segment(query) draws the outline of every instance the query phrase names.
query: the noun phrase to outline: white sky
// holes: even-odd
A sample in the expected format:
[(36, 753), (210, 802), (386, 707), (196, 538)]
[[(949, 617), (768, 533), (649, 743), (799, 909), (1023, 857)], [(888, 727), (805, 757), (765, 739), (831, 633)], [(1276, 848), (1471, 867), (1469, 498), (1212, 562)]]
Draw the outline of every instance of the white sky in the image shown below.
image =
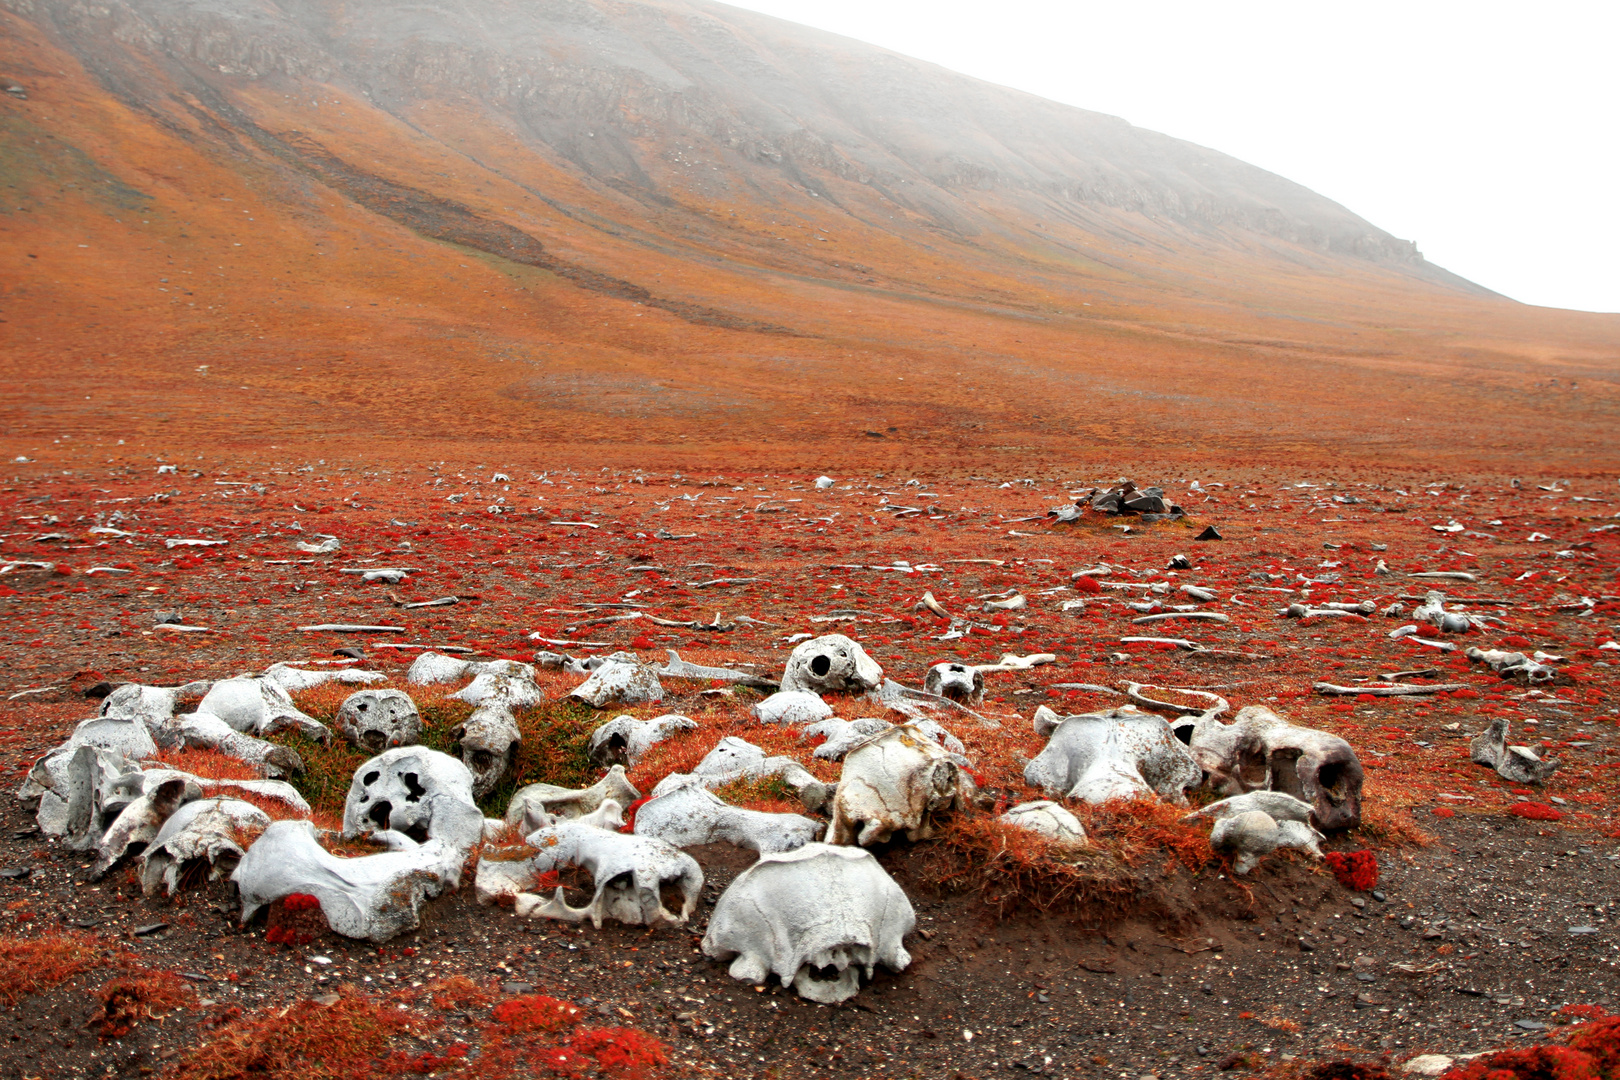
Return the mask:
[(1304, 184), (1400, 238), (1414, 240), (1428, 260), (1524, 303), (1620, 313), (1620, 4), (1614, 0), (1521, 2), (1239, 0), (729, 0), (739, 6), (853, 37), (988, 80), (1103, 113), (1216, 149)]

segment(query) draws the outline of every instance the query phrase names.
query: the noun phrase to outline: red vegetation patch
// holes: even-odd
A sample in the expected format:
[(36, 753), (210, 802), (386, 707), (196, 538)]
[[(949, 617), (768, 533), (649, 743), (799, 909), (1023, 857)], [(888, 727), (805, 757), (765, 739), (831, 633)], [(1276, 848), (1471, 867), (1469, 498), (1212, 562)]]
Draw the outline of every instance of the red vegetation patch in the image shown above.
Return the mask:
[(1561, 820), (1563, 816), (1562, 812), (1549, 805), (1528, 801), (1520, 801), (1509, 808), (1508, 813), (1531, 820), (1555, 822)]
[(13, 1005), (24, 996), (51, 989), (93, 967), (108, 943), (89, 935), (66, 933), (51, 933), (30, 940), (0, 939), (0, 998)]
[(175, 973), (167, 971), (144, 971), (116, 978), (103, 985), (97, 994), (101, 1007), (89, 1022), (103, 1038), (118, 1038), (128, 1033), (142, 1020), (161, 1016), (177, 1008), (189, 1006), (194, 1000), (194, 995), (189, 985)]
[(269, 1008), (237, 1019), (224, 1026), (209, 1041), (178, 1060), (167, 1074), (177, 1080), (345, 1080), (369, 1074), (371, 1065), (389, 1054), (389, 1038), (412, 1030), (413, 1018), (408, 1012), (361, 996), (349, 996), (328, 1007), (304, 1000), (284, 1009)]
[(1332, 851), (1325, 856), (1325, 861), (1342, 886), (1357, 891), (1366, 891), (1375, 887), (1379, 879), (1379, 869), (1376, 857), (1370, 849), (1346, 853)]
[(269, 943), (299, 946), (310, 943), (327, 930), (327, 924), (317, 897), (306, 894), (291, 894), (269, 905), (266, 920), (265, 940)]

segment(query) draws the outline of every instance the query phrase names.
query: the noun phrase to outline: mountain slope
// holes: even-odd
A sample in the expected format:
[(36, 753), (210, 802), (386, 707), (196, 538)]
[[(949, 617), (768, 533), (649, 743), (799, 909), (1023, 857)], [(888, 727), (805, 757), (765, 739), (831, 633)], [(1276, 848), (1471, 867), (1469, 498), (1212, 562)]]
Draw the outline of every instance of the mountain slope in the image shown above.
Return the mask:
[[(1040, 456), (1080, 435), (1100, 449), (1175, 438), (1187, 409), (1197, 410), (1211, 452), (1433, 455), (1406, 417), (1437, 406), (1461, 412), (1444, 452), (1500, 458), (1554, 440), (1577, 461), (1613, 427), (1620, 320), (1515, 306), (1425, 263), (1414, 248), (1300, 186), (1212, 151), (854, 42), (713, 3), (582, 0), (429, 4), (10, 0), (4, 50), (28, 96), (1, 101), (8, 196), (0, 240), (25, 270), (7, 285), (5, 318), (19, 345), (7, 373), (28, 391), (6, 419), (19, 439), (53, 427), (104, 428), (103, 407), (61, 392), (66, 370), (93, 381), (115, 373), (127, 424), (160, 434), (164, 415), (233, 438), (356, 436), (341, 414), (386, 396), (376, 433), (416, 440), (528, 440), (560, 451), (612, 455), (651, 443), (702, 458), (768, 443), (778, 455), (871, 454), (868, 431), (899, 443), (884, 454)], [(1557, 376), (1556, 392), (1525, 385)], [(1530, 421), (1504, 430), (1504, 411)]]

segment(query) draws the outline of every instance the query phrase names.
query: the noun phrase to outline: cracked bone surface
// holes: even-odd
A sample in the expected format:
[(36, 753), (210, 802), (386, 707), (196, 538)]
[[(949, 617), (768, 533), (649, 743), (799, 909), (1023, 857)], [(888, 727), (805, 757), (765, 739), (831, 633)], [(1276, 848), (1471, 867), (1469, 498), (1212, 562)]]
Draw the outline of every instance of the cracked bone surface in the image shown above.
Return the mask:
[(330, 740), (331, 732), (318, 721), (298, 709), (285, 689), (274, 680), (254, 677), (241, 677), (215, 682), (196, 707), (196, 712), (216, 715), (237, 731), (261, 737), (283, 730), (290, 730), (324, 743)]
[(253, 766), (266, 778), (279, 779), (304, 773), (304, 765), (300, 756), (292, 749), (237, 731), (220, 718), (208, 713), (191, 713), (178, 716), (171, 727), (186, 748), (210, 749)]
[(806, 808), (813, 811), (820, 810), (831, 795), (829, 786), (816, 779), (802, 764), (787, 756), (767, 757), (761, 748), (735, 736), (727, 736), (719, 741), (690, 774), (673, 773), (660, 780), (652, 792), (654, 797), (694, 781), (706, 787), (714, 787), (740, 779), (762, 779), (774, 776), (780, 778), (796, 791)]
[(915, 914), (907, 897), (869, 851), (812, 842), (791, 852), (766, 854), (737, 876), (716, 903), (702, 945), (704, 954), (729, 964), (730, 976), (758, 986), (771, 974), (809, 1000), (832, 1005), (846, 1000), (858, 993), (862, 975), (870, 979), (878, 962), (898, 973), (911, 962), (902, 940), (915, 926)]
[(207, 693), (213, 683), (206, 681), (196, 681), (177, 687), (161, 687), (129, 683), (118, 686), (102, 701), (99, 711), (101, 717), (139, 719), (160, 745), (171, 748), (179, 745), (178, 739), (169, 732), (179, 703), (191, 698), (199, 699)]
[(616, 764), (629, 768), (635, 766), (651, 747), (680, 731), (695, 730), (697, 725), (692, 719), (676, 714), (666, 714), (646, 721), (627, 715), (618, 716), (595, 729), (590, 736), (588, 753), (591, 761), (600, 768), (608, 768)]
[(1279, 821), (1262, 810), (1250, 810), (1217, 819), (1211, 831), (1210, 843), (1213, 850), (1233, 852), (1233, 872), (1238, 875), (1246, 875), (1265, 857), (1280, 847), (1298, 848), (1320, 858), (1321, 854), (1318, 843), (1322, 837), (1307, 823), (1294, 820)]
[(984, 692), (984, 675), (977, 667), (953, 662), (942, 662), (932, 666), (925, 677), (924, 688), (925, 692), (974, 706), (982, 703)]
[(1185, 804), (1185, 790), (1198, 784), (1202, 774), (1196, 761), (1162, 718), (1144, 713), (1129, 705), (1116, 709), (1061, 718), (1044, 706), (1037, 710), (1034, 722), (1036, 734), (1050, 734), (1046, 747), (1024, 768), (1025, 781), (1057, 798), (1076, 798), (1096, 805), (1115, 799), (1155, 796), (1171, 803)]
[(614, 704), (629, 706), (659, 702), (665, 696), (655, 668), (639, 662), (611, 659), (594, 669), (585, 682), (570, 692), (570, 696), (599, 709)]
[(652, 798), (636, 809), (634, 835), (656, 837), (682, 848), (722, 841), (763, 853), (793, 850), (815, 840), (822, 827), (819, 822), (801, 815), (758, 811), (729, 805), (695, 780)]
[(539, 811), (545, 820), (552, 818), (572, 819), (591, 813), (610, 800), (625, 807), (640, 798), (640, 792), (627, 780), (624, 765), (615, 765), (594, 784), (584, 789), (571, 789), (545, 783), (530, 784), (513, 794), (504, 818), (509, 825), (521, 825), (531, 811)]
[(338, 682), (348, 685), (363, 685), (387, 680), (387, 676), (381, 673), (352, 668), (318, 671), (295, 668), (285, 663), (276, 663), (265, 669), (263, 676), (276, 682), (285, 690), (291, 693), (307, 690), (333, 682)]
[(243, 855), (230, 879), (237, 884), (242, 903), (241, 921), (245, 926), (261, 907), (295, 893), (316, 896), (330, 929), (346, 937), (382, 942), (418, 926), (420, 904), (458, 882), (467, 851), (438, 838), (419, 845), (402, 836), (389, 836), (401, 849), (355, 858), (338, 858), (320, 847), (312, 823), (305, 821), (280, 821), (272, 823)]
[(1498, 717), (1492, 721), (1487, 729), (1470, 741), (1470, 757), (1474, 763), (1492, 769), (1505, 779), (1517, 783), (1540, 784), (1559, 769), (1561, 762), (1557, 760), (1543, 760), (1531, 747), (1506, 744), (1511, 726), (1506, 718)]
[(357, 691), (344, 700), (334, 718), (334, 726), (353, 746), (374, 754), (396, 747), (420, 743), (423, 726), (416, 704), (406, 692), (395, 689), (367, 690)]
[(1086, 844), (1088, 839), (1082, 824), (1074, 814), (1059, 803), (1049, 800), (1035, 800), (1012, 807), (1001, 815), (1001, 821), (1035, 832), (1055, 842), (1067, 844)]
[(965, 808), (974, 794), (973, 780), (930, 736), (906, 724), (879, 733), (851, 749), (845, 756), (838, 786), (834, 791), (827, 843), (865, 845), (888, 841), (893, 833), (903, 831), (910, 841), (929, 839), (936, 833), (936, 815)]
[(889, 729), (892, 725), (882, 719), (864, 718), (850, 721), (834, 718), (830, 718), (805, 726), (801, 731), (801, 740), (821, 736), (826, 740), (812, 751), (814, 757), (830, 760), (841, 760), (849, 750), (872, 736)]
[(1463, 633), (1472, 629), (1476, 623), (1467, 615), (1459, 612), (1447, 612), (1444, 606), (1445, 599), (1444, 593), (1439, 591), (1428, 591), (1425, 600), (1412, 612), (1412, 618), (1421, 622), (1429, 622), (1442, 633)]
[(419, 654), (407, 670), (406, 682), (417, 685), (450, 683), (487, 673), (534, 679), (534, 670), (531, 665), (512, 660), (474, 661), (429, 651)]
[(474, 777), (473, 792), (475, 797), (482, 797), (492, 791), (505, 775), (521, 746), (521, 731), (509, 708), (501, 702), (490, 702), (478, 707), (466, 721), (451, 730), (452, 745)]
[(778, 683), (760, 676), (726, 668), (712, 667), (693, 664), (682, 659), (676, 650), (667, 649), (668, 663), (657, 670), (660, 676), (676, 678), (715, 680), (740, 684), (773, 691), (778, 688)]
[(761, 723), (795, 725), (809, 723), (832, 717), (834, 710), (817, 694), (806, 690), (778, 691), (756, 703), (751, 708), (752, 716)]
[[(484, 817), (472, 798), (473, 775), (459, 759), (424, 747), (412, 746), (390, 749), (362, 764), (355, 772), (344, 806), (343, 835), (350, 838), (387, 831), (399, 833), (416, 841), (439, 840), (456, 849), (467, 852), (483, 839)], [(459, 863), (449, 882), (453, 886), (459, 882)]]
[(161, 884), (170, 896), (179, 890), (182, 878), (190, 867), (204, 862), (210, 869), (209, 879), (214, 880), (234, 869), (246, 851), (238, 838), (246, 832), (261, 830), (270, 826), (271, 818), (259, 807), (239, 799), (216, 797), (186, 803), (169, 815), (141, 855), (140, 870), (143, 895), (154, 895)]
[(781, 685), (783, 691), (803, 690), (815, 693), (840, 692), (862, 692), (876, 689), (883, 680), (883, 670), (857, 642), (841, 634), (827, 634), (802, 642), (793, 649), (787, 660)]
[(1242, 708), (1227, 725), (1214, 716), (1179, 722), (1176, 733), (1187, 736), (1193, 757), (1205, 775), (1205, 785), (1221, 795), (1236, 795), (1258, 790), (1280, 791), (1312, 804), (1315, 826), (1324, 830), (1353, 828), (1360, 824), (1363, 769), (1353, 748), (1342, 738), (1322, 731), (1293, 725), (1262, 705)]
[[(666, 841), (648, 836), (622, 834), (583, 820), (562, 821), (532, 832), (525, 840), (538, 851), (529, 862), (536, 872), (544, 873), (566, 865), (579, 866), (591, 873), (596, 888), (590, 903), (581, 909), (568, 906), (561, 885), (550, 899), (522, 892), (515, 897), (514, 909), (520, 916), (551, 918), (575, 923), (589, 918), (598, 929), (607, 918), (631, 925), (683, 925), (697, 907), (703, 882), (702, 870), (694, 859)], [(679, 888), (683, 899), (679, 914), (665, 908), (661, 894), (665, 887)]]

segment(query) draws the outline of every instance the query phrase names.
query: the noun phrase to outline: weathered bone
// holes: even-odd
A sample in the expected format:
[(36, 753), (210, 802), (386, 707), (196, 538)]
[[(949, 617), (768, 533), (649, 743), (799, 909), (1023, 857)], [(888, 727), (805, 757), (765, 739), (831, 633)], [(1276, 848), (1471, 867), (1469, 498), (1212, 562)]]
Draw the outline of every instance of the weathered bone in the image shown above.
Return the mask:
[(983, 701), (984, 679), (981, 669), (974, 666), (950, 662), (942, 662), (932, 666), (925, 677), (924, 688), (926, 692), (971, 705), (978, 705)]
[(606, 769), (615, 764), (633, 768), (653, 745), (663, 741), (679, 731), (695, 730), (697, 726), (690, 718), (676, 714), (666, 714), (649, 720), (642, 720), (626, 715), (617, 717), (601, 725), (592, 732), (589, 744), (589, 756), (594, 765)]
[(98, 880), (135, 845), (143, 847), (153, 839), (166, 821), (180, 806), (187, 796), (187, 782), (182, 779), (169, 779), (127, 804), (96, 843), (97, 857), (89, 876)]
[(171, 731), (178, 735), (183, 745), (188, 748), (210, 749), (253, 766), (266, 778), (279, 779), (304, 773), (304, 765), (300, 756), (292, 749), (238, 731), (217, 716), (199, 712), (179, 715), (171, 726)]
[(1309, 824), (1313, 810), (1312, 804), (1284, 792), (1261, 789), (1226, 798), (1210, 804), (1182, 817), (1183, 822), (1207, 820), (1214, 821), (1254, 811), (1263, 812), (1277, 821), (1294, 821)]
[(1174, 804), (1185, 804), (1185, 790), (1198, 784), (1201, 774), (1197, 764), (1162, 718), (1141, 713), (1132, 705), (1104, 712), (1070, 716), (1059, 720), (1050, 710), (1036, 711), (1035, 728), (1038, 734), (1051, 732), (1047, 746), (1025, 767), (1025, 781), (1055, 797), (1077, 798), (1096, 805), (1113, 800), (1155, 795)]
[(1207, 708), (1160, 701), (1146, 697), (1143, 693), (1144, 685), (1126, 681), (1124, 692), (1128, 699), (1144, 708), (1157, 712), (1165, 712), (1178, 717), (1199, 716), (1218, 716), (1229, 710), (1230, 704), (1225, 698), (1213, 692), (1175, 687), (1162, 687), (1176, 692), (1210, 699), (1212, 704)]
[(1457, 691), (1467, 688), (1467, 684), (1439, 684), (1419, 685), (1411, 684), (1342, 686), (1326, 682), (1313, 683), (1313, 690), (1317, 693), (1330, 696), (1358, 696), (1365, 695), (1381, 697), (1423, 696)]
[(954, 621), (954, 617), (937, 600), (930, 591), (926, 591), (919, 602), (922, 607), (939, 617), (948, 621)]
[(754, 674), (724, 668), (696, 665), (682, 659), (674, 649), (667, 651), (669, 659), (665, 666), (657, 669), (658, 675), (666, 677), (724, 681), (774, 691), (779, 687), (776, 682)]
[(1260, 789), (1280, 791), (1311, 803), (1317, 827), (1326, 830), (1353, 828), (1360, 823), (1360, 794), (1365, 773), (1349, 742), (1323, 731), (1295, 726), (1263, 706), (1250, 706), (1240, 710), (1229, 725), (1211, 717), (1178, 725), (1177, 734), (1187, 736), (1193, 757), (1204, 772), (1206, 786), (1223, 795), (1236, 795)]
[(975, 665), (976, 670), (983, 674), (1027, 670), (1046, 664), (1054, 663), (1057, 658), (1055, 654), (1047, 653), (1038, 653), (1021, 655), (1006, 653), (995, 664)]
[(729, 975), (745, 982), (762, 985), (771, 973), (809, 1000), (833, 1005), (857, 994), (862, 975), (870, 979), (878, 962), (898, 973), (911, 961), (901, 941), (915, 927), (915, 916), (908, 899), (871, 854), (861, 849), (812, 843), (790, 852), (767, 854), (737, 877), (716, 902), (702, 946), (704, 954), (729, 964)]
[(1002, 725), (998, 721), (981, 715), (963, 704), (946, 697), (907, 687), (891, 679), (884, 678), (878, 688), (866, 694), (864, 700), (870, 703), (882, 705), (901, 714), (909, 719), (922, 719), (927, 715), (925, 711), (944, 711), (971, 717), (985, 727), (998, 728)]
[(415, 703), (407, 693), (396, 689), (360, 690), (344, 700), (333, 721), (337, 729), (353, 746), (375, 754), (394, 747), (414, 745), (420, 742), (423, 729), (423, 724)]
[(1001, 819), (1009, 824), (1035, 832), (1057, 843), (1079, 845), (1089, 843), (1083, 826), (1073, 813), (1058, 803), (1048, 800), (1035, 800), (1014, 806), (1001, 815)]
[(458, 883), (466, 850), (439, 838), (417, 845), (399, 836), (391, 837), (401, 849), (357, 858), (339, 858), (328, 853), (317, 842), (313, 825), (307, 821), (274, 821), (242, 857), (230, 879), (237, 884), (242, 903), (241, 923), (246, 924), (261, 907), (295, 893), (316, 896), (330, 929), (344, 936), (380, 943), (419, 925), (419, 909), (423, 901)]
[(322, 743), (330, 741), (331, 733), (323, 724), (299, 710), (279, 683), (268, 678), (241, 677), (215, 682), (198, 705), (196, 711), (217, 716), (237, 731), (261, 737), (283, 730), (291, 730)]
[(837, 692), (862, 692), (877, 688), (883, 679), (882, 669), (859, 644), (844, 635), (830, 634), (802, 642), (794, 648), (787, 661), (781, 685), (782, 691), (805, 690), (816, 693)]
[(801, 815), (750, 810), (727, 804), (695, 781), (651, 798), (637, 809), (634, 828), (635, 835), (656, 837), (682, 848), (722, 841), (763, 853), (793, 850), (814, 840), (822, 828), (819, 822)]
[(1366, 616), (1357, 611), (1347, 610), (1339, 607), (1329, 606), (1314, 608), (1302, 603), (1293, 603), (1278, 613), (1281, 617), (1296, 619), (1325, 618), (1336, 618), (1366, 621)]
[(572, 819), (591, 813), (610, 800), (626, 807), (641, 797), (640, 793), (626, 778), (624, 765), (615, 765), (595, 784), (585, 789), (570, 789), (544, 783), (529, 784), (515, 793), (508, 806), (504, 821), (512, 825), (521, 824), (531, 809), (537, 809), (553, 818)]
[(499, 704), (511, 709), (528, 708), (545, 702), (544, 693), (535, 680), (530, 665), (514, 664), (514, 668), (524, 670), (504, 671), (485, 670), (477, 673), (468, 685), (446, 698), (463, 701), (477, 707), (489, 704)]
[(1512, 782), (1528, 784), (1540, 784), (1556, 772), (1561, 766), (1560, 760), (1544, 760), (1528, 746), (1506, 744), (1511, 726), (1506, 718), (1498, 717), (1492, 721), (1488, 728), (1470, 741), (1471, 760), (1475, 763), (1495, 770), (1500, 776)]
[(130, 683), (117, 686), (102, 702), (98, 714), (104, 717), (126, 717), (139, 719), (161, 746), (172, 748), (179, 745), (179, 740), (168, 731), (181, 701), (202, 697), (213, 684), (207, 681), (194, 681), (178, 687), (161, 687)]
[(276, 663), (265, 669), (263, 676), (276, 682), (289, 693), (299, 692), (334, 682), (349, 684), (364, 684), (386, 681), (387, 676), (381, 673), (353, 668), (341, 668), (332, 670), (316, 671), (294, 668), (285, 663)]
[(428, 650), (418, 655), (407, 671), (406, 682), (421, 685), (449, 683), (487, 673), (534, 680), (533, 666), (517, 661), (505, 659), (483, 662), (464, 659)]
[(190, 866), (203, 862), (210, 866), (210, 881), (235, 868), (245, 851), (238, 838), (248, 831), (258, 831), (269, 826), (271, 819), (261, 808), (242, 800), (222, 797), (199, 800), (182, 805), (166, 819), (141, 856), (141, 878), (143, 895), (153, 896), (160, 885), (166, 886), (166, 894), (172, 896), (179, 890), (182, 877)]
[(1262, 811), (1255, 810), (1220, 818), (1211, 830), (1210, 841), (1213, 850), (1233, 852), (1233, 873), (1246, 876), (1264, 857), (1280, 847), (1299, 848), (1320, 859), (1321, 854), (1318, 844), (1322, 836), (1308, 824), (1293, 820), (1278, 821)]
[(603, 708), (611, 704), (634, 705), (660, 702), (665, 695), (655, 668), (641, 663), (611, 660), (595, 669), (583, 684), (571, 691), (570, 695), (596, 708)]
[(1548, 683), (1560, 681), (1561, 672), (1547, 664), (1518, 652), (1498, 650), (1482, 650), (1476, 647), (1470, 647), (1464, 650), (1464, 654), (1469, 660), (1483, 664), (1506, 679), (1511, 679), (1525, 685)]
[(1443, 633), (1463, 633), (1475, 628), (1475, 620), (1463, 613), (1446, 611), (1444, 605), (1444, 593), (1437, 591), (1429, 591), (1423, 603), (1413, 611), (1412, 617), (1420, 622), (1427, 622)]
[(658, 783), (651, 794), (658, 796), (694, 780), (710, 788), (741, 779), (761, 779), (776, 776), (794, 789), (807, 809), (817, 812), (825, 805), (831, 794), (829, 787), (817, 779), (797, 761), (785, 756), (767, 757), (761, 748), (735, 736), (729, 736), (720, 740), (690, 774), (672, 773)]
[(841, 760), (849, 750), (872, 736), (889, 729), (892, 725), (882, 719), (866, 718), (849, 721), (831, 718), (803, 727), (800, 738), (824, 737), (826, 741), (814, 749), (812, 756), (828, 760)]
[(752, 715), (762, 723), (796, 725), (818, 721), (832, 716), (834, 710), (818, 694), (805, 690), (780, 691), (754, 704), (751, 709)]
[[(387, 750), (357, 768), (344, 804), (343, 835), (350, 838), (385, 831), (397, 832), (417, 841), (441, 840), (453, 848), (468, 851), (482, 840), (485, 819), (472, 799), (473, 776), (464, 764), (452, 756), (416, 745)], [(450, 880), (452, 886), (459, 883), (459, 865)]]
[(1015, 591), (1011, 596), (999, 599), (987, 600), (983, 605), (984, 611), (1002, 612), (1018, 610), (1027, 606), (1027, 598)]
[(495, 788), (507, 772), (521, 747), (522, 735), (516, 720), (506, 705), (497, 701), (479, 706), (467, 720), (451, 730), (452, 746), (474, 777), (473, 793), (476, 798), (482, 798)]
[(875, 735), (846, 753), (839, 782), (833, 797), (832, 816), (827, 835), (827, 843), (868, 845), (887, 841), (894, 832), (903, 831), (911, 841), (931, 838), (936, 832), (936, 815), (968, 807), (975, 790), (972, 779), (932, 738), (907, 724)]
[[(592, 874), (595, 890), (591, 903), (581, 909), (568, 906), (561, 885), (550, 899), (523, 893), (515, 898), (514, 910), (522, 917), (543, 917), (578, 923), (588, 917), (598, 929), (606, 918), (632, 925), (684, 925), (697, 906), (704, 878), (699, 863), (664, 840), (606, 830), (584, 821), (562, 821), (531, 833), (525, 840), (539, 851), (530, 862), (540, 874), (566, 865), (581, 866)], [(683, 904), (678, 914), (667, 910), (660, 894), (664, 887), (680, 888)]]

